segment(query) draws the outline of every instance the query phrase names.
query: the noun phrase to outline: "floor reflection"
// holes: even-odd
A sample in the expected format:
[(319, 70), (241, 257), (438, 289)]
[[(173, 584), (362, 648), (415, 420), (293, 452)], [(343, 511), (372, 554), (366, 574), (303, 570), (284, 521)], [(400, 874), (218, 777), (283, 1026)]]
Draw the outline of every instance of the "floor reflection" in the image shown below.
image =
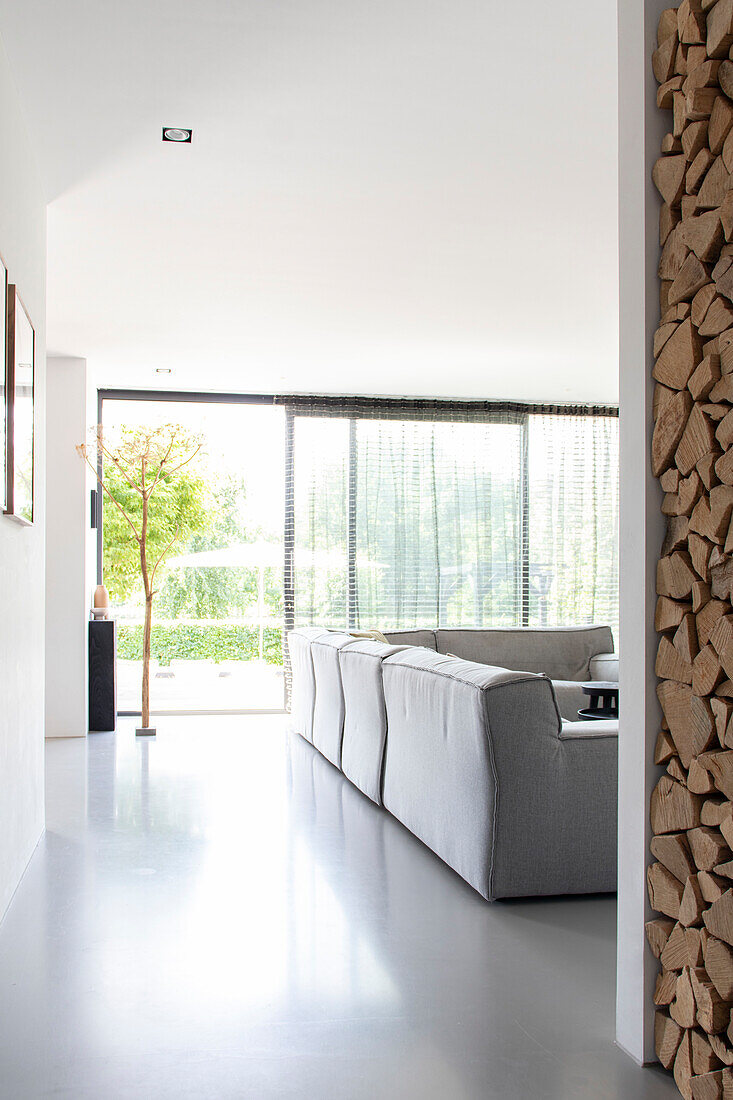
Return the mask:
[(116, 734), (48, 744), (48, 831), (0, 931), (0, 1096), (20, 1100), (36, 1097), (316, 1097), (320, 1100), (559, 1097), (664, 1097), (676, 1094), (665, 1077), (640, 1071), (613, 1047), (614, 901), (606, 897), (489, 905), (394, 820), (370, 802), (302, 739), (284, 734), (281, 718), (161, 718), (156, 740), (135, 740), (131, 721)]

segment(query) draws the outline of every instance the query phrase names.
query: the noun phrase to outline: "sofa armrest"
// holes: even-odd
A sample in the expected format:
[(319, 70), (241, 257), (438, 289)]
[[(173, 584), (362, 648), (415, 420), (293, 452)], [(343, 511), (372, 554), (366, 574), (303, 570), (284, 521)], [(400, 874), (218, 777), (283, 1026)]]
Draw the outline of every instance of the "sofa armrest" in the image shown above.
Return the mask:
[[(544, 760), (558, 753), (560, 718), (548, 678), (459, 660), (424, 649), (408, 649), (385, 658), (381, 665), (387, 722), (382, 801), (386, 809), (486, 898), (492, 897), (491, 879), (497, 809), (496, 792), (499, 773), (493, 753), (493, 739), (513, 740), (513, 756), (508, 766), (518, 768), (517, 781), (526, 773), (525, 755), (541, 754)], [(530, 787), (521, 794), (522, 805), (533, 802), (536, 793)], [(552, 770), (547, 768), (541, 781), (543, 787), (552, 787)], [(509, 688), (509, 723), (500, 701)], [(489, 700), (494, 700), (495, 718), (488, 713)]]
[(588, 696), (582, 692), (582, 682), (574, 681), (563, 681), (553, 680), (552, 683), (559, 711), (563, 721), (578, 723), (578, 711), (589, 704)]
[(495, 897), (613, 891), (616, 886), (617, 776), (618, 723), (613, 721), (565, 722), (554, 736), (538, 718), (537, 700), (531, 700), (519, 685), (508, 685), (488, 697), (488, 724), (497, 788), (491, 895)]
[(618, 653), (603, 653), (598, 654), (591, 658), (589, 666), (591, 680), (597, 681), (618, 682), (619, 678), (619, 657)]

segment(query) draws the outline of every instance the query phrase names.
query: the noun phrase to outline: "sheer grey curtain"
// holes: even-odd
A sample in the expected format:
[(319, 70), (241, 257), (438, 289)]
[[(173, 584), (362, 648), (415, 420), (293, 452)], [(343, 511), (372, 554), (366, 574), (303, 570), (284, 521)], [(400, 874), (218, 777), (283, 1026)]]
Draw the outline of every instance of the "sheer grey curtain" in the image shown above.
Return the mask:
[(475, 626), (608, 622), (615, 628), (618, 615), (618, 422), (615, 408), (527, 406), (481, 402), (398, 401), (351, 398), (285, 398), (288, 423), (285, 601), (286, 626), (312, 624), (362, 629), (444, 625)]

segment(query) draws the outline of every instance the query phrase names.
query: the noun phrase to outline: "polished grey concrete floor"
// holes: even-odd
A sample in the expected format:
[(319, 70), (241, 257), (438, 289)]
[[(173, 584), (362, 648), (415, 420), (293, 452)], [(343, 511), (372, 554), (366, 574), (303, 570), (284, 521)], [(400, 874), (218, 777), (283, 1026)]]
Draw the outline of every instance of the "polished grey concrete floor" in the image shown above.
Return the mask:
[(163, 1098), (292, 1098), (296, 1100), (574, 1100), (578, 1098), (670, 1098), (678, 1095), (669, 1077), (656, 1069), (640, 1070), (613, 1045), (615, 904), (609, 896), (487, 904), (387, 814), (378, 810), (302, 740), (285, 735), (281, 717), (159, 719), (156, 741), (135, 741), (132, 721), (113, 734), (47, 744), (48, 828), (0, 929), (0, 1096), (5, 1100)]

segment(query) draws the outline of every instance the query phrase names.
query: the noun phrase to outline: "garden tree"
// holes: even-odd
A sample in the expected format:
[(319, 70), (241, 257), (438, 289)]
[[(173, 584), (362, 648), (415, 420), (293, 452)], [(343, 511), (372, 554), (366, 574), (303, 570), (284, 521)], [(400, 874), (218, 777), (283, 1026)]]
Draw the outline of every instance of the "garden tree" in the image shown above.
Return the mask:
[[(145, 602), (145, 616), (143, 638), (142, 727), (149, 728), (149, 674), (153, 600), (158, 572), (178, 540), (203, 526), (206, 519), (204, 479), (195, 476), (191, 464), (201, 451), (201, 441), (180, 425), (168, 424), (158, 427), (123, 428), (113, 441), (105, 442), (101, 425), (96, 428), (93, 448), (81, 443), (77, 449), (93, 471), (106, 497), (113, 506), (105, 515), (105, 540), (108, 556), (105, 572), (117, 597), (132, 592), (138, 577), (142, 580)], [(101, 477), (97, 464), (101, 460)]]
[[(148, 554), (151, 559), (167, 544), (174, 529), (178, 529), (179, 535), (175, 545), (176, 549), (210, 525), (216, 502), (209, 492), (204, 481), (194, 468), (185, 467), (172, 479), (164, 478), (155, 492), (155, 523), (148, 528)], [(129, 525), (120, 509), (107, 507), (104, 517), (103, 557), (103, 575), (113, 601), (122, 604), (130, 600), (142, 587), (139, 547), (132, 538)], [(104, 458), (104, 481), (116, 501), (139, 523), (142, 517), (142, 500), (139, 494), (129, 483), (123, 472), (110, 459)], [(120, 439), (124, 447), (133, 430), (121, 429)], [(166, 583), (158, 590), (158, 607)]]

